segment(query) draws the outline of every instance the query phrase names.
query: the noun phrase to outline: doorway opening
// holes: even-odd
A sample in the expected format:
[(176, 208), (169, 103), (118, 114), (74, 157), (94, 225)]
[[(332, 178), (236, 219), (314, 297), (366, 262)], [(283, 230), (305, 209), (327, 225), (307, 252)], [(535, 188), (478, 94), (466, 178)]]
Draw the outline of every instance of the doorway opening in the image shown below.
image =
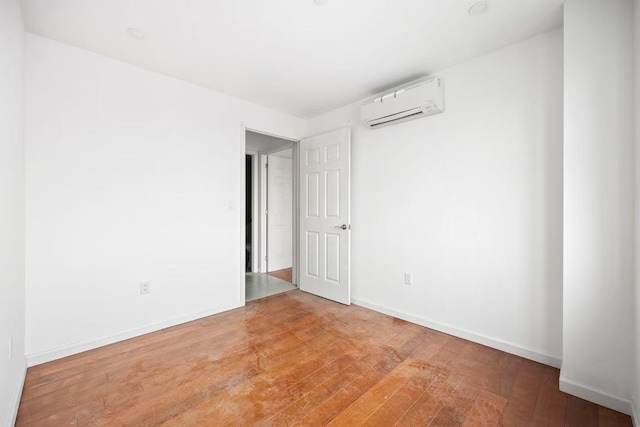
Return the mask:
[(296, 289), (297, 254), (297, 178), (296, 145), (293, 141), (245, 129), (245, 261), (244, 266), (245, 302)]

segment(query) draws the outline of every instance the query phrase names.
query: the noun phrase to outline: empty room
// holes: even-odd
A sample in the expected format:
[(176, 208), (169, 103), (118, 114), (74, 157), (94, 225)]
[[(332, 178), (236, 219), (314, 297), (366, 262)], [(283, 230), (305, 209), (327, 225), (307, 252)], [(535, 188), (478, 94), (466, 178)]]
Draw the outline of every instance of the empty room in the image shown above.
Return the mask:
[(0, 0), (0, 426), (327, 426), (640, 426), (640, 0)]

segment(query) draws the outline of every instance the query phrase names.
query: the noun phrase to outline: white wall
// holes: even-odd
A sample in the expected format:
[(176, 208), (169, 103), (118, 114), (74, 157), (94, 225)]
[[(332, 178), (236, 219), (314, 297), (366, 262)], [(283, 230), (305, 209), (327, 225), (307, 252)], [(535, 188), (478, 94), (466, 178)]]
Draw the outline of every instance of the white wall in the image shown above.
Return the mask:
[[(16, 415), (26, 368), (24, 356), (25, 335), (24, 328), (25, 305), (24, 296), (24, 246), (25, 240), (24, 209), (24, 141), (23, 131), (24, 123), (24, 56), (24, 32), (20, 7), (18, 0), (2, 0), (0, 4), (0, 426), (13, 425)], [(9, 344), (12, 337), (11, 359)]]
[(634, 282), (634, 175), (633, 105), (632, 0), (566, 0), (564, 7), (565, 37), (564, 53), (565, 86), (564, 215), (564, 286), (563, 359), (561, 375), (561, 389), (604, 405), (628, 413), (634, 366), (633, 360), (634, 344), (633, 292)]
[[(371, 131), (360, 124), (358, 103), (310, 120), (305, 135), (311, 135), (352, 124), (352, 293), (354, 302), (557, 366), (562, 353), (562, 33), (559, 29), (510, 46), (436, 73), (444, 79), (446, 113)], [(403, 285), (404, 271), (413, 273), (413, 286)]]
[[(30, 34), (27, 38), (26, 143), (26, 181), (27, 355), (31, 365), (172, 324), (244, 304), (243, 262), (244, 198), (244, 149), (243, 126), (297, 139), (303, 121), (190, 84)], [(139, 282), (151, 281), (151, 295), (139, 296)]]
[[(640, 0), (635, 0), (634, 5), (634, 44), (635, 50), (634, 54), (635, 62), (634, 74), (635, 78), (635, 138), (636, 160), (636, 208), (635, 215), (637, 217), (640, 212), (640, 121), (637, 116), (640, 115)], [(636, 319), (635, 338), (635, 382), (633, 398), (634, 408), (634, 418), (636, 426), (640, 425), (640, 224), (636, 218), (636, 253), (635, 302), (635, 315)]]

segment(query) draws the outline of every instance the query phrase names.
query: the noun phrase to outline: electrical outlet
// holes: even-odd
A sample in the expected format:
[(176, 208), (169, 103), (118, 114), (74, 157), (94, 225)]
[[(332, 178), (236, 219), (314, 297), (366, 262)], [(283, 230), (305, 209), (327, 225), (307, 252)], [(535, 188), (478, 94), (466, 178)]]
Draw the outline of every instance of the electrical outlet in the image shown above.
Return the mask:
[(13, 337), (9, 337), (8, 340), (8, 360), (11, 361), (12, 357), (13, 341)]
[(146, 282), (140, 282), (140, 294), (143, 295), (150, 294), (150, 282), (148, 281), (144, 281)]
[(412, 285), (412, 274), (408, 272), (405, 272), (404, 275), (404, 284), (407, 285)]

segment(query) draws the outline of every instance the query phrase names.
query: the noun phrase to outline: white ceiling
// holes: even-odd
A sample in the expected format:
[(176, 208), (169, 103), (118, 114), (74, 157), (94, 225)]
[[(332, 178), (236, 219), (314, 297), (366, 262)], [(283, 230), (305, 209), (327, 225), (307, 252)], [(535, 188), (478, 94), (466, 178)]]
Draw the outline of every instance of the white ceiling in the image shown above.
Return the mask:
[(245, 147), (245, 151), (248, 153), (260, 153), (273, 152), (278, 149), (291, 145), (291, 141), (263, 134), (246, 130)]
[[(313, 0), (22, 0), (23, 14), (28, 31), (204, 86), (212, 89), (306, 119), (473, 57), (562, 25), (562, 0), (488, 0), (489, 10), (481, 17), (471, 17), (466, 12), (476, 0), (330, 0), (325, 6), (316, 6)], [(144, 30), (149, 39), (142, 41), (127, 36), (126, 29), (132, 27)]]

